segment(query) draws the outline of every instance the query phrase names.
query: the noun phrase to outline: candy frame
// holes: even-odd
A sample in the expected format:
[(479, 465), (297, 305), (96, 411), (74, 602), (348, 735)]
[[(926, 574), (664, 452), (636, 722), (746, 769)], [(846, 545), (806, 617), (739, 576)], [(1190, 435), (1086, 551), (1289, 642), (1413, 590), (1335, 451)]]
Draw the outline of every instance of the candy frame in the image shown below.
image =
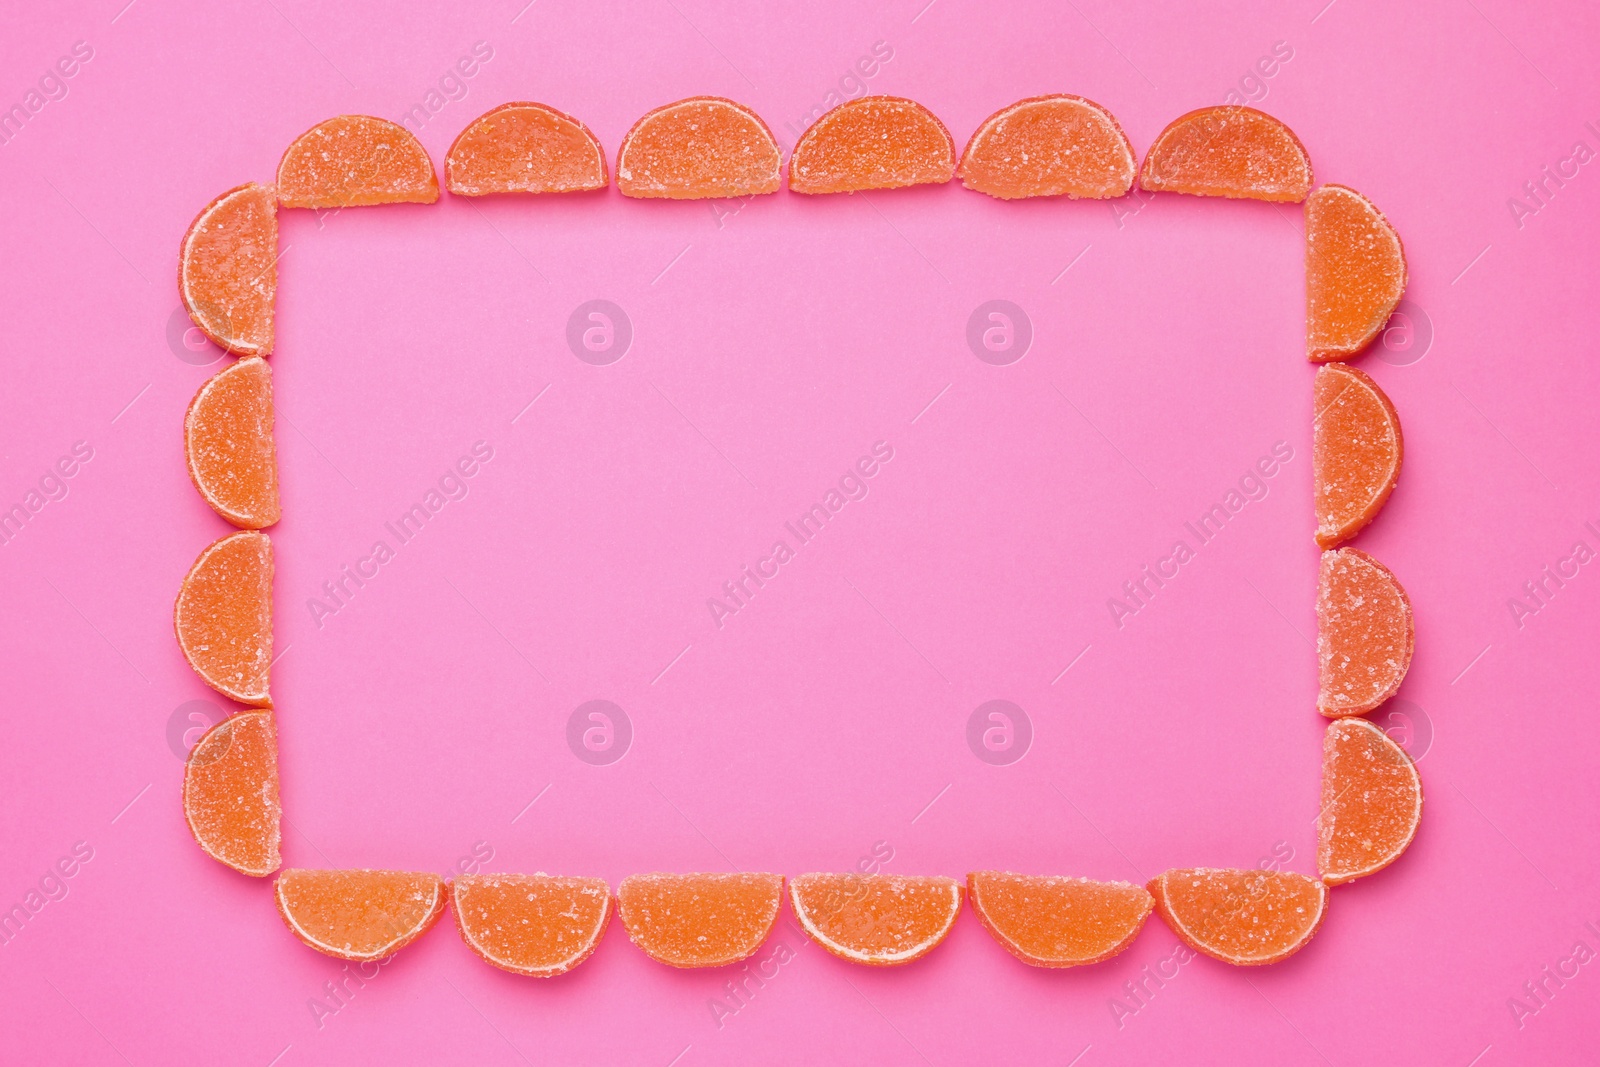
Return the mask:
[[(1414, 635), (1409, 600), (1388, 569), (1358, 549), (1339, 549), (1380, 511), (1397, 479), (1403, 448), (1395, 409), (1369, 377), (1341, 364), (1363, 351), (1387, 320), (1405, 285), (1404, 253), (1382, 214), (1356, 191), (1335, 184), (1314, 188), (1305, 148), (1280, 121), (1248, 107), (1201, 108), (1168, 124), (1137, 169), (1131, 146), (1110, 113), (1079, 96), (1031, 97), (996, 113), (976, 131), (958, 161), (944, 124), (912, 100), (871, 96), (843, 104), (808, 128), (789, 159), (790, 192), (822, 194), (952, 181), (1002, 199), (1039, 195), (1108, 198), (1143, 189), (1307, 204), (1308, 357), (1326, 363), (1317, 378), (1318, 544), (1325, 549), (1319, 595), (1322, 713), (1333, 719), (1325, 738), (1319, 879), (1292, 873), (1202, 868), (1166, 871), (1148, 886), (973, 871), (965, 886), (950, 878), (876, 875), (630, 875), (614, 898), (601, 880), (513, 875), (439, 876), (412, 872), (283, 870), (273, 884), (276, 904), (291, 932), (316, 950), (351, 961), (385, 958), (425, 933), (451, 903), (464, 941), (489, 963), (516, 973), (549, 977), (574, 968), (593, 951), (615, 909), (640, 950), (672, 966), (720, 966), (749, 957), (767, 939), (786, 895), (801, 927), (830, 952), (858, 963), (895, 966), (919, 958), (943, 940), (968, 895), (987, 931), (1030, 965), (1056, 967), (1097, 963), (1126, 948), (1154, 909), (1189, 947), (1235, 965), (1274, 963), (1303, 948), (1325, 917), (1329, 888), (1387, 867), (1409, 844), (1421, 815), (1421, 783), (1407, 754), (1362, 716), (1393, 695), (1409, 664)], [(209, 505), (241, 530), (207, 547), (184, 582), (174, 620), (182, 651), (208, 685), (251, 707), (217, 723), (194, 747), (185, 766), (185, 814), (202, 849), (241, 873), (265, 878), (279, 869), (275, 715), (269, 693), (271, 542), (262, 529), (278, 521), (269, 370), (276, 282), (276, 210), (438, 201), (433, 161), (410, 133), (384, 120), (342, 115), (311, 129), (284, 152), (275, 186), (241, 185), (206, 206), (184, 237), (178, 284), (191, 318), (212, 340), (241, 358), (203, 384), (185, 419), (191, 477)], [(760, 117), (732, 101), (700, 96), (658, 108), (634, 124), (618, 152), (616, 183), (625, 196), (690, 199), (775, 193), (783, 189), (781, 152)], [(513, 103), (493, 109), (467, 126), (446, 155), (447, 186), (455, 195), (554, 193), (604, 188), (611, 183), (599, 141), (577, 120), (542, 105)], [(663, 949), (647, 903), (707, 898), (756, 922), (720, 954)], [(576, 950), (532, 964), (494, 932), (519, 897), (583, 912)], [(1052, 949), (1024, 936), (1043, 900), (1122, 914), (1101, 944)], [(1322, 465), (1340, 449), (1355, 453), (1357, 514), (1329, 517), (1340, 491)], [(1374, 825), (1394, 838), (1365, 867), (1335, 851), (1371, 846)], [(1353, 639), (1376, 629), (1390, 642), (1352, 668)], [(862, 923), (863, 916), (892, 906), (921, 903), (923, 913)], [(1348, 688), (1363, 670), (1380, 678), (1364, 692), (1329, 694), (1331, 678)], [(1279, 924), (1264, 935), (1247, 928), (1264, 918)], [(251, 615), (266, 632), (249, 642)]]

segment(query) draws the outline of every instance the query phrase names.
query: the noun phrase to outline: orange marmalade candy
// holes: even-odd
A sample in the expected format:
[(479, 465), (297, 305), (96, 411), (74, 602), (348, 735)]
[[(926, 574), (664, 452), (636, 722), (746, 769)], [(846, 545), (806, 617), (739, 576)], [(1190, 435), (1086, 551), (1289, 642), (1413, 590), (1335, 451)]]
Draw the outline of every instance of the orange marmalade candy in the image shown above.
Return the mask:
[(1230, 105), (1200, 109), (1181, 116), (1165, 128), (1148, 151), (1138, 180), (1142, 190), (1167, 191), (1197, 195), (1288, 202), (1305, 200), (1312, 184), (1311, 164), (1302, 143), (1284, 123), (1251, 107)]
[(180, 250), (178, 283), (181, 297), (191, 320), (208, 338), (226, 350), (247, 355), (268, 355), (273, 348), (277, 249), (276, 194), (272, 186), (250, 183), (226, 192), (206, 206), (192, 222), (183, 239)]
[(754, 954), (768, 937), (776, 921), (784, 882), (781, 875), (756, 873), (697, 873), (693, 874), (643, 874), (626, 877), (618, 887), (619, 915), (633, 943), (654, 960), (679, 968), (715, 967), (737, 962)]
[(961, 883), (946, 877), (845, 873), (809, 873), (790, 879), (790, 900), (796, 916), (805, 933), (832, 954), (857, 963), (875, 966), (901, 965), (925, 956), (943, 940), (958, 917), (963, 893)]
[(1400, 237), (1380, 211), (1361, 194), (1345, 186), (1329, 184), (1319, 188), (1306, 200), (1307, 353), (1312, 361), (1346, 360), (1358, 354), (1379, 334), (1393, 313), (1407, 284), (1407, 267)]
[(1352, 547), (1322, 553), (1317, 598), (1319, 678), (1318, 711), (1329, 717), (1366, 714), (1396, 693), (1410, 665), (1414, 646), (1414, 620), (1409, 598), (1393, 574), (1373, 557)]
[(275, 881), (275, 895), (278, 911), (293, 934), (309, 947), (325, 954), (350, 961), (366, 961), (388, 957), (416, 940), (436, 922), (445, 908), (446, 886), (435, 874), (378, 870), (329, 870), (285, 869)]
[(777, 192), (782, 157), (770, 129), (753, 111), (728, 99), (704, 96), (685, 99), (648, 112), (630, 129), (618, 151), (617, 186), (628, 197), (682, 199), (728, 198)]
[(1343, 718), (1330, 724), (1324, 738), (1321, 811), (1318, 820), (1318, 869), (1326, 885), (1339, 885), (1373, 873), (1391, 864), (1412, 842), (1420, 821), (1423, 800), (1420, 778), (1410, 756), (1377, 726), (1362, 718)]
[(206, 853), (226, 865), (245, 874), (258, 877), (269, 875), (281, 865), (276, 733), (272, 711), (262, 710), (238, 713), (214, 725), (191, 749), (186, 764), (183, 795), (185, 815), (193, 836)]
[(995, 113), (972, 135), (961, 157), (958, 173), (965, 187), (1002, 199), (1052, 196), (1105, 199), (1121, 196), (1130, 190), (1137, 165), (1130, 142), (1112, 115), (1100, 105), (1081, 97), (1063, 94), (1025, 99)]
[(267, 362), (258, 357), (248, 357), (230, 365), (203, 384), (189, 406), (185, 420), (186, 457), (191, 480), (203, 498), (216, 512), (236, 526), (257, 529), (275, 524), (280, 518), (273, 422), (272, 376)]
[(608, 185), (606, 161), (599, 141), (581, 122), (557, 110), (538, 103), (516, 102), (494, 108), (471, 123), (453, 142), (445, 158), (446, 186), (455, 195), (472, 196), (502, 193), (558, 193), (601, 189)]
[(993, 871), (977, 871), (968, 875), (967, 890), (973, 911), (995, 940), (1022, 961), (1036, 967), (1061, 968), (1102, 962), (1122, 952), (1139, 933), (1151, 911), (1154, 900), (1144, 887), (1122, 882), (1098, 882), (1083, 878), (1023, 875)]
[(273, 557), (270, 539), (260, 532), (242, 531), (217, 540), (202, 552), (183, 582), (175, 607), (175, 630), (181, 648), (190, 665), (207, 684), (240, 703), (269, 707), (268, 677), (272, 646), (272, 595)]
[(905, 187), (920, 184), (942, 184), (951, 180), (955, 167), (955, 146), (945, 126), (926, 108), (910, 100), (888, 96), (866, 96), (839, 105), (819, 118), (797, 141), (789, 163), (789, 189), (796, 193), (819, 194)]
[(1366, 373), (1342, 364), (1326, 364), (1318, 369), (1314, 382), (1313, 470), (1317, 544), (1326, 550), (1346, 541), (1371, 522), (1388, 499), (1397, 482), (1403, 459), (1403, 440), (1397, 413), (1386, 395)]
[(609, 887), (603, 879), (513, 874), (460, 875), (450, 884), (451, 902), (460, 934), (472, 951), (495, 967), (526, 976), (553, 977), (571, 971), (593, 953), (608, 924), (612, 907)]
[(1304, 947), (1321, 924), (1326, 912), (1327, 888), (1320, 880), (1291, 872), (1200, 868), (1169, 870), (1153, 879), (1148, 886), (1158, 912), (1177, 936), (1192, 949), (1227, 963), (1244, 966), (1265, 965), (1282, 961)]
[(287, 207), (314, 208), (361, 206), (395, 203), (435, 203), (438, 198), (438, 185), (429, 156), (414, 135), (403, 127), (383, 119), (358, 114), (334, 117), (312, 128), (291, 143), (280, 161), (277, 179), (278, 202)]

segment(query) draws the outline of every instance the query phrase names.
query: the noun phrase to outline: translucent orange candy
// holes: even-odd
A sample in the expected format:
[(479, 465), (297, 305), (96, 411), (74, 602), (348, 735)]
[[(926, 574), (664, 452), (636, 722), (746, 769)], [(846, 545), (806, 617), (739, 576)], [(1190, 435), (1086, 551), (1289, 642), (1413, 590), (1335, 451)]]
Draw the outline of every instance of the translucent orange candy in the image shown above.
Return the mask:
[(790, 900), (797, 918), (807, 935), (832, 954), (857, 963), (875, 966), (901, 965), (925, 956), (943, 940), (959, 915), (963, 893), (961, 883), (946, 877), (845, 873), (809, 873), (790, 879)]
[(789, 189), (796, 193), (821, 194), (947, 183), (955, 175), (955, 146), (946, 128), (928, 109), (910, 100), (888, 96), (867, 96), (841, 104), (819, 118), (797, 141), (789, 163)]
[(1420, 778), (1410, 756), (1377, 726), (1362, 718), (1344, 718), (1330, 724), (1324, 738), (1321, 810), (1318, 820), (1318, 869), (1326, 885), (1339, 885), (1373, 873), (1391, 864), (1411, 843), (1419, 826), (1423, 800)]
[(1002, 199), (1054, 196), (1104, 199), (1125, 195), (1131, 187), (1137, 165), (1129, 140), (1113, 116), (1098, 104), (1081, 97), (1063, 94), (1024, 99), (990, 116), (973, 135), (962, 154), (958, 172), (965, 187)]
[(1139, 176), (1139, 186), (1146, 191), (1167, 191), (1197, 195), (1289, 202), (1305, 200), (1312, 184), (1312, 166), (1302, 143), (1282, 121), (1250, 107), (1230, 105), (1200, 109), (1181, 116), (1165, 128), (1148, 151)]
[(1362, 371), (1340, 364), (1326, 364), (1318, 369), (1314, 382), (1313, 470), (1317, 544), (1326, 550), (1346, 541), (1371, 522), (1384, 505), (1397, 483), (1403, 460), (1403, 440), (1397, 412), (1383, 391)]
[(262, 710), (237, 713), (216, 724), (194, 745), (187, 758), (184, 783), (184, 809), (189, 828), (203, 850), (218, 861), (245, 874), (258, 877), (269, 875), (281, 865), (276, 733), (273, 712)]
[(633, 943), (654, 960), (679, 968), (715, 967), (738, 962), (754, 954), (766, 940), (775, 924), (781, 901), (783, 876), (759, 873), (696, 873), (692, 874), (644, 874), (625, 877), (618, 889), (619, 915)]
[(995, 871), (970, 872), (966, 885), (972, 909), (993, 938), (1023, 962), (1039, 967), (1058, 968), (1098, 963), (1120, 954), (1139, 933), (1152, 909), (1153, 900), (1146, 888), (1122, 882), (1100, 882), (1082, 878), (1022, 875)]
[(261, 707), (270, 706), (268, 679), (272, 650), (272, 597), (273, 557), (270, 539), (260, 532), (242, 531), (217, 540), (202, 552), (183, 582), (175, 607), (175, 631), (181, 648), (190, 665), (207, 684), (240, 703)]
[(1408, 671), (1414, 648), (1414, 620), (1409, 598), (1393, 574), (1373, 557), (1352, 547), (1322, 553), (1317, 597), (1319, 678), (1318, 711), (1329, 717), (1366, 714), (1394, 695)]
[(234, 362), (203, 384), (189, 406), (185, 420), (186, 457), (192, 482), (209, 505), (235, 526), (257, 529), (275, 524), (280, 517), (273, 421), (272, 376), (267, 362), (256, 356)]
[(1243, 966), (1266, 965), (1282, 961), (1301, 949), (1313, 936), (1326, 914), (1327, 888), (1322, 881), (1295, 873), (1259, 870), (1197, 868), (1169, 870), (1153, 879), (1148, 886), (1157, 910), (1175, 934), (1192, 949), (1226, 963)]
[(599, 141), (581, 122), (557, 110), (538, 103), (518, 102), (501, 105), (476, 119), (454, 140), (445, 159), (446, 185), (452, 194), (470, 196), (510, 193), (558, 193), (601, 189), (608, 185), (606, 161)]
[(1380, 333), (1395, 310), (1407, 284), (1407, 268), (1402, 243), (1391, 224), (1369, 200), (1349, 187), (1329, 184), (1318, 188), (1306, 201), (1307, 353), (1312, 361), (1346, 360), (1358, 354)]
[(334, 117), (312, 128), (291, 143), (280, 161), (277, 179), (278, 202), (287, 207), (314, 208), (361, 206), (395, 203), (435, 203), (440, 195), (431, 160), (417, 138), (403, 127), (383, 119), (359, 114)]
[(276, 194), (272, 186), (250, 183), (226, 192), (202, 209), (185, 233), (180, 250), (178, 282), (181, 298), (192, 321), (208, 338), (226, 350), (247, 355), (268, 355), (273, 348), (277, 249)]
[(416, 940), (436, 922), (445, 908), (446, 886), (435, 874), (378, 870), (329, 870), (285, 869), (275, 881), (275, 895), (278, 911), (293, 934), (308, 946), (324, 954), (351, 961), (366, 961), (388, 957)]
[(781, 155), (770, 129), (753, 111), (730, 100), (704, 96), (685, 99), (648, 112), (631, 128), (618, 150), (617, 187), (623, 195), (638, 198), (696, 199), (741, 197), (778, 191)]
[(603, 879), (513, 874), (458, 875), (450, 885), (452, 908), (461, 937), (474, 952), (491, 965), (510, 972), (534, 977), (554, 977), (572, 970), (592, 954), (606, 929), (612, 908), (609, 887)]

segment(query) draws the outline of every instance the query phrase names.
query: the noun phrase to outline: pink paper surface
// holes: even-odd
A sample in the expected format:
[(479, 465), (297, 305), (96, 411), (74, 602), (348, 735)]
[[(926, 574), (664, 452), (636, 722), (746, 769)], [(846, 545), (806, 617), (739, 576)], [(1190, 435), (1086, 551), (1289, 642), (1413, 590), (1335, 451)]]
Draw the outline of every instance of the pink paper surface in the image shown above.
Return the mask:
[[(0, 908), (22, 907), (0, 948), (0, 1059), (21, 1063), (1074, 1063), (1586, 1063), (1595, 1056), (1600, 939), (1595, 638), (1600, 552), (1594, 299), (1600, 217), (1600, 19), (1587, 4), (1230, 3), (1201, 16), (1146, 3), (645, 4), (211, 4), (103, 0), (13, 9), (0, 45), (0, 104), (24, 107), (0, 146), (0, 505), (42, 504), (0, 549), (6, 739), (0, 758)], [(750, 970), (672, 971), (645, 958), (615, 923), (592, 960), (559, 981), (524, 980), (481, 964), (445, 922), (363, 982), (289, 936), (267, 883), (227, 871), (194, 846), (179, 804), (185, 741), (226, 704), (187, 668), (172, 637), (171, 602), (197, 552), (230, 529), (195, 494), (184, 469), (180, 420), (222, 354), (185, 332), (174, 281), (178, 241), (199, 207), (234, 184), (271, 180), (283, 146), (334, 113), (410, 114), (436, 164), (470, 119), (505, 100), (539, 99), (582, 118), (613, 154), (634, 119), (661, 103), (704, 92), (748, 102), (787, 145), (837, 93), (912, 96), (941, 116), (959, 145), (997, 107), (1041, 92), (1079, 92), (1110, 107), (1140, 153), (1175, 115), (1238, 94), (1290, 122), (1319, 176), (1368, 193), (1404, 236), (1412, 276), (1403, 320), (1360, 363), (1395, 400), (1407, 437), (1403, 480), (1359, 544), (1396, 570), (1417, 606), (1417, 659), (1385, 722), (1420, 755), (1428, 811), (1411, 851), (1381, 876), (1335, 891), (1323, 931), (1289, 963), (1254, 971), (1172, 960), (1176, 939), (1157, 919), (1112, 963), (1057, 973), (1023, 967), (964, 913), (944, 946), (911, 967), (871, 971), (829, 957), (785, 920)], [(1322, 720), (1314, 711), (1314, 576), (1299, 208), (1183, 198), (1001, 203), (954, 185), (864, 196), (650, 204), (616, 194), (283, 214), (275, 378), (285, 519), (276, 529), (276, 669), (287, 865), (624, 875), (651, 870), (881, 870), (959, 876), (981, 867), (1141, 881), (1170, 866), (1276, 866), (1313, 874)], [(595, 299), (620, 307), (632, 339), (620, 360), (596, 366), (568, 347), (569, 318)], [(998, 366), (968, 344), (969, 318), (991, 299), (1020, 307), (1032, 339), (1023, 358)], [(1276, 447), (1293, 454), (1207, 544), (1186, 528)], [(593, 699), (623, 708), (611, 763), (580, 760), (568, 719)], [(810, 542), (786, 529), (874, 450), (886, 456)], [(973, 711), (993, 699), (1017, 705), (1008, 764), (968, 745)], [(1130, 615), (1107, 605), (1182, 538), (1195, 556)], [(781, 540), (794, 554), (734, 614), (707, 607)], [(323, 590), (381, 540), (394, 557), (341, 603)], [(388, 527), (434, 488), (454, 495), (404, 544)], [(493, 456), (464, 481), (441, 480), (476, 444)]]

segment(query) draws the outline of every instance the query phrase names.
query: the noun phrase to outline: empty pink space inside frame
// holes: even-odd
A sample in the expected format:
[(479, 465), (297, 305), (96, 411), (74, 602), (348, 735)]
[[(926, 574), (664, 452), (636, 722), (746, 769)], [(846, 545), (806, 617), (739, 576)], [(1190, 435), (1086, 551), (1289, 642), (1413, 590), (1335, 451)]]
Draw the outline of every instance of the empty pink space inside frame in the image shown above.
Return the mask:
[[(0, 55), (26, 72), (85, 38), (96, 56), (0, 155), (0, 188), (26, 208), (0, 221), (0, 242), (36, 251), (5, 265), (18, 402), (7, 403), (6, 500), (81, 437), (96, 457), (0, 558), (2, 588), (27, 610), (4, 626), (19, 655), (7, 901), (81, 838), (96, 855), (0, 958), (0, 987), (38, 1027), (13, 1039), (40, 1059), (114, 1060), (95, 1028), (132, 1061), (334, 1062), (420, 1055), (706, 1064), (796, 1054), (939, 1063), (976, 1059), (1139, 1063), (1179, 1048), (1196, 1063), (1267, 1053), (1286, 1062), (1343, 1062), (1380, 1048), (1412, 1061), (1561, 1062), (1594, 1000), (1581, 977), (1521, 1030), (1504, 1002), (1581, 935), (1598, 868), (1571, 844), (1592, 829), (1594, 727), (1569, 714), (1597, 679), (1580, 637), (1595, 605), (1581, 578), (1519, 630), (1504, 602), (1596, 519), (1594, 456), (1577, 446), (1595, 384), (1569, 304), (1593, 263), (1593, 194), (1579, 177), (1519, 230), (1504, 200), (1584, 133), (1596, 78), (1568, 57), (1554, 16), (1485, 9), (1563, 88), (1557, 96), (1472, 11), (1410, 15), (1344, 0), (1325, 13), (1243, 8), (1211, 22), (1157, 11), (836, 7), (807, 19), (706, 6), (595, 13), (543, 1), (438, 13), (195, 12), (151, 6), (30, 13)], [(177, 799), (182, 766), (163, 732), (177, 707), (214, 697), (183, 663), (169, 631), (176, 584), (200, 548), (228, 530), (188, 485), (179, 429), (189, 397), (219, 367), (168, 347), (177, 240), (200, 205), (241, 181), (270, 181), (283, 146), (317, 120), (346, 111), (400, 118), (435, 89), (443, 102), (418, 131), (435, 162), (470, 119), (507, 99), (541, 99), (589, 124), (608, 152), (647, 109), (701, 91), (747, 102), (782, 140), (880, 40), (890, 53), (860, 85), (927, 104), (961, 143), (992, 110), (1033, 92), (1082, 92), (1116, 114), (1140, 155), (1167, 120), (1225, 96), (1281, 40), (1291, 49), (1256, 102), (1296, 129), (1318, 174), (1370, 194), (1405, 239), (1426, 345), (1359, 359), (1397, 404), (1409, 448), (1400, 488), (1358, 543), (1394, 568), (1418, 607), (1418, 656), (1400, 696), (1432, 738), (1420, 766), (1430, 805), (1416, 844), (1388, 873), (1337, 891), (1318, 939), (1286, 965), (1244, 975), (1202, 959), (1178, 966), (1159, 920), (1112, 964), (1057, 974), (1020, 966), (967, 915), (929, 958), (889, 974), (849, 967), (780, 922), (763, 982), (728, 991), (740, 972), (669, 972), (632, 949), (618, 927), (574, 974), (539, 984), (485, 968), (445, 924), (361, 981), (293, 940), (272, 911), (269, 887), (220, 868), (189, 841)], [(659, 870), (882, 870), (959, 876), (979, 867), (1141, 881), (1169, 865), (1276, 866), (1313, 874), (1321, 731), (1315, 700), (1310, 428), (1300, 208), (1175, 197), (1001, 203), (954, 185), (875, 195), (660, 204), (598, 194), (281, 214), (276, 383), (284, 520), (274, 528), (278, 708), (287, 865), (624, 875)], [(1032, 737), (1016, 762), (984, 762), (969, 745), (968, 720), (991, 699), (1022, 708)], [(632, 337), (614, 363), (585, 363), (567, 343), (573, 312), (598, 299), (622, 309)], [(967, 341), (973, 311), (998, 299), (1022, 309), (1032, 337), (1016, 362), (985, 362)], [(568, 740), (573, 710), (596, 699), (623, 709), (632, 739), (615, 762), (584, 761)], [(872, 455), (877, 470), (809, 541), (789, 526)], [(782, 540), (793, 556), (732, 615), (707, 607)], [(1109, 608), (1182, 540), (1194, 555), (1125, 616)], [(337, 601), (325, 590), (382, 541), (393, 558)], [(1207, 540), (1191, 526), (1235, 489), (1247, 502)], [(393, 527), (432, 491), (445, 503), (402, 540)], [(480, 40), (494, 53), (469, 79), (440, 80)], [(187, 1002), (181, 1028), (151, 1021)], [(1242, 483), (1277, 448), (1275, 473)]]
[[(1034, 346), (1017, 364), (927, 366), (940, 331), (963, 343), (970, 308), (954, 309), (935, 268), (881, 270), (893, 230), (866, 227), (871, 201), (755, 200), (708, 246), (702, 281), (667, 295), (681, 261), (651, 287), (625, 295), (601, 281), (643, 254), (628, 235), (704, 221), (705, 205), (633, 205), (614, 195), (540, 207), (541, 244), (595, 279), (558, 297), (542, 331), (552, 373), (535, 379), (503, 358), (537, 328), (509, 294), (542, 282), (525, 263), (503, 297), (485, 296), (482, 263), (500, 237), (460, 202), (315, 222), (286, 213), (277, 386), (285, 414), (308, 408), (348, 429), (370, 460), (338, 464), (339, 442), (280, 433), (286, 518), (274, 532), (286, 798), (313, 839), (349, 818), (366, 864), (416, 864), (378, 851), (427, 825), (490, 817), (538, 750), (571, 778), (573, 812), (631, 793), (609, 830), (625, 833), (672, 784), (691, 791), (712, 825), (746, 804), (761, 812), (747, 844), (729, 822), (717, 847), (754, 850), (739, 867), (837, 866), (804, 858), (893, 792), (906, 765), (946, 753), (951, 768), (1003, 789), (1071, 767), (1112, 771), (1092, 797), (1170, 796), (1175, 840), (1228, 840), (1255, 801), (1255, 773), (1315, 790), (1319, 721), (1263, 716), (1265, 705), (1314, 702), (1311, 651), (1269, 604), (1218, 565), (1169, 578), (1136, 617), (1114, 616), (1107, 600), (1137, 604), (1122, 587), (1183, 540), (1205, 555), (1259, 560), (1307, 635), (1316, 551), (1307, 543), (1309, 368), (1294, 360), (1300, 325), (1297, 235), (1271, 208), (1194, 213), (1171, 233), (1129, 239), (1127, 269), (1080, 261), (1083, 292), (1028, 313)], [(903, 194), (932, 224), (923, 242), (973, 279), (976, 304), (1021, 285), (1023, 210), (949, 188)], [(1003, 774), (967, 751), (967, 715), (994, 697), (1037, 708), (1037, 748)], [(594, 697), (616, 701), (635, 727), (627, 762), (592, 769), (567, 751), (566, 714)], [(565, 349), (566, 313), (601, 293), (624, 309), (633, 332), (629, 353), (608, 367), (587, 366)], [(1247, 649), (1218, 658), (1191, 634), (1183, 603), (1197, 599), (1279, 649), (1256, 696)], [(1278, 444), (1291, 458), (1273, 479), (1247, 478), (1253, 500), (1211, 545), (1187, 529)], [(1085, 698), (1093, 714), (1052, 717), (1063, 683), (1109, 670), (1150, 688)], [(1169, 460), (1140, 446), (1163, 424), (1185, 427), (1195, 447)], [(395, 556), (360, 588), (342, 577), (381, 541)], [(794, 555), (760, 588), (743, 577), (781, 543)], [(803, 517), (832, 490), (849, 500), (819, 533)], [(295, 298), (340, 291), (351, 274), (366, 275), (374, 300)], [(421, 530), (403, 517), (433, 489), (449, 500)], [(479, 209), (509, 231), (528, 211), (512, 201)], [(1030, 846), (1026, 823), (1001, 821), (983, 836)], [(477, 475), (438, 481), (481, 440)], [(365, 717), (333, 712), (366, 704), (390, 708), (377, 735)], [(1141, 623), (1149, 635), (1129, 660), (1114, 639)], [(1235, 810), (1206, 784), (1216, 768), (1237, 787)], [(1191, 346), (1196, 335), (1230, 354), (1226, 373)], [(621, 854), (618, 873), (673, 864)], [(908, 820), (949, 780), (910, 794)], [(614, 258), (591, 246), (596, 232), (620, 235)], [(1240, 330), (1230, 309), (1242, 300), (1261, 306)], [(1156, 337), (1136, 338), (1127, 323), (1163, 321)], [(474, 321), (422, 337), (466, 307)], [(613, 851), (610, 831), (571, 846)], [(1196, 491), (1199, 465), (1227, 471)], [(1131, 274), (1153, 258), (1175, 265), (1166, 272)], [(1195, 744), (1215, 752), (1220, 766), (1190, 759)], [(1164, 510), (1170, 527), (1134, 537)], [(844, 479), (867, 456), (877, 473)], [(1128, 446), (1100, 437), (1109, 421)], [(1278, 741), (1270, 759), (1249, 750)]]

